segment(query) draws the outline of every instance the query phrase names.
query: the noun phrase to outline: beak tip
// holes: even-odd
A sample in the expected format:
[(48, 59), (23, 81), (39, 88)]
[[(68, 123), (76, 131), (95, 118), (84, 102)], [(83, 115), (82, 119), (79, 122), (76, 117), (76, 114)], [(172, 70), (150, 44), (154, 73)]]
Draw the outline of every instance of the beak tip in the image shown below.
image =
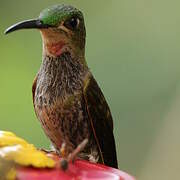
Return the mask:
[(8, 28), (4, 31), (4, 32), (5, 35), (10, 34), (8, 33), (12, 32), (12, 28), (10, 27)]
[(4, 33), (4, 35), (7, 35), (9, 33), (8, 30), (5, 30)]

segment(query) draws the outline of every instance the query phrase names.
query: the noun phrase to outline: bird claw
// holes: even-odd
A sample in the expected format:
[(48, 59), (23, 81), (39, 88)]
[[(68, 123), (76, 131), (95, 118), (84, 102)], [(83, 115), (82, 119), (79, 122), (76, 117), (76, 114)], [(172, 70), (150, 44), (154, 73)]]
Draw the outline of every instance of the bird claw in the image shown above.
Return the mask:
[(60, 153), (62, 157), (62, 159), (60, 161), (60, 168), (65, 171), (66, 169), (67, 171), (68, 167), (69, 162), (70, 162), (74, 163), (76, 159), (78, 154), (84, 149), (88, 142), (88, 139), (84, 139), (76, 148), (77, 149), (73, 149), (75, 150), (67, 156), (66, 151), (66, 145), (67, 144), (63, 143), (60, 149)]
[(69, 154), (68, 158), (69, 162), (72, 161), (70, 162), (74, 162), (78, 154), (84, 149), (88, 142), (88, 139), (84, 139), (76, 148), (73, 152)]

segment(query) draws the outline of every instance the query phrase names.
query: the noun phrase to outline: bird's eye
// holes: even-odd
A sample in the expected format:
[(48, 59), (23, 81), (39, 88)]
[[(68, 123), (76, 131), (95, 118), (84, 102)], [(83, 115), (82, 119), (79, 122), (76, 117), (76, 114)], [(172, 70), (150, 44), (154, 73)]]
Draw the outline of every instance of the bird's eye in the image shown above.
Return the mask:
[(80, 20), (78, 18), (74, 17), (72, 17), (72, 18), (64, 22), (64, 26), (69, 29), (74, 30), (78, 28)]

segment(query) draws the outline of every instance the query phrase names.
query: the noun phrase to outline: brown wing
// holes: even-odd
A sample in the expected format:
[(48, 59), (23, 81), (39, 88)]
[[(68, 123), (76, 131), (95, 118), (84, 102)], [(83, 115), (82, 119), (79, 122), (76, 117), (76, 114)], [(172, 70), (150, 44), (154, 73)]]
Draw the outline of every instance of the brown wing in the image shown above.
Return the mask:
[(32, 88), (32, 92), (33, 104), (34, 106), (34, 100), (36, 87), (37, 80), (37, 76), (36, 76), (33, 82)]
[(91, 74), (87, 79), (83, 90), (86, 107), (93, 131), (97, 144), (99, 148), (99, 151), (101, 155), (101, 159), (103, 163), (109, 166), (113, 167), (118, 168), (115, 143), (113, 132), (113, 123), (111, 113), (109, 109), (108, 105), (95, 79), (94, 79)]

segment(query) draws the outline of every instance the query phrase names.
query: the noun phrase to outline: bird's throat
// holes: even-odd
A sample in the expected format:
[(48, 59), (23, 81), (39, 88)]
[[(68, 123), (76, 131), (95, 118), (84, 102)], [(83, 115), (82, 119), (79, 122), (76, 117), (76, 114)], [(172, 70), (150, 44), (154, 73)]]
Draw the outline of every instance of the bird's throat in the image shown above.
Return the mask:
[(46, 46), (46, 51), (50, 54), (56, 57), (61, 56), (62, 52), (63, 54), (63, 50), (65, 46), (65, 45), (64, 41), (58, 41), (60, 42), (52, 43), (48, 43)]
[(87, 71), (87, 66), (81, 63), (80, 62), (78, 58), (72, 58), (71, 54), (68, 52), (64, 52), (66, 53), (62, 53), (59, 57), (47, 56), (47, 55), (43, 57), (43, 61), (39, 72), (38, 78), (37, 85), (42, 88), (42, 92), (47, 95), (48, 94), (52, 95), (52, 99), (64, 96), (64, 94), (72, 94), (78, 90), (82, 89), (83, 81), (83, 79)]

